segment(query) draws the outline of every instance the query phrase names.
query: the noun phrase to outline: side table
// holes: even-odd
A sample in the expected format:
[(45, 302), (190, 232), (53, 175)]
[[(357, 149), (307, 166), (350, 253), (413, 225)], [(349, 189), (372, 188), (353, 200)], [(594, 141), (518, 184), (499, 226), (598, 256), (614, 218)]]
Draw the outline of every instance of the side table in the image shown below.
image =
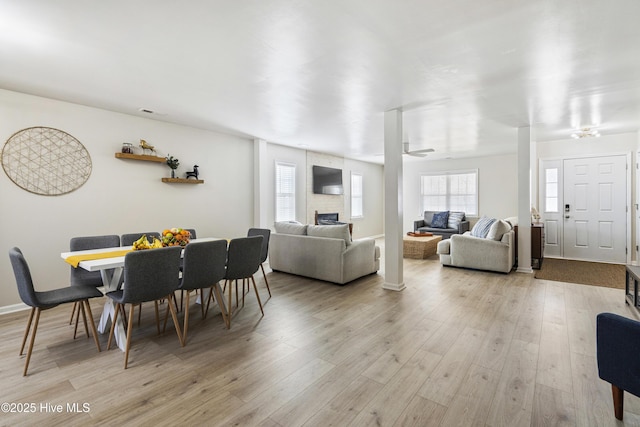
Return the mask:
[(626, 303), (631, 304), (634, 308), (638, 308), (639, 301), (638, 296), (640, 276), (640, 267), (630, 265), (626, 265), (626, 278), (625, 291)]

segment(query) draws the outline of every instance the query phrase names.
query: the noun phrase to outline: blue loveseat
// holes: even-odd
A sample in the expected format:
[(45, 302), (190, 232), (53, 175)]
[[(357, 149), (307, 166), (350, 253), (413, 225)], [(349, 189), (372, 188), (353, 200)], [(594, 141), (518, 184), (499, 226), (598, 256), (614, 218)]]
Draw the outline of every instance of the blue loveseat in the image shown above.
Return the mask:
[(414, 232), (418, 233), (423, 232), (429, 232), (435, 235), (441, 235), (443, 239), (448, 239), (454, 234), (462, 234), (470, 229), (470, 224), (467, 220), (464, 212), (451, 211), (450, 213), (457, 213), (462, 215), (462, 219), (455, 228), (438, 228), (432, 227), (432, 223), (433, 215), (438, 211), (424, 211), (423, 219), (414, 221)]

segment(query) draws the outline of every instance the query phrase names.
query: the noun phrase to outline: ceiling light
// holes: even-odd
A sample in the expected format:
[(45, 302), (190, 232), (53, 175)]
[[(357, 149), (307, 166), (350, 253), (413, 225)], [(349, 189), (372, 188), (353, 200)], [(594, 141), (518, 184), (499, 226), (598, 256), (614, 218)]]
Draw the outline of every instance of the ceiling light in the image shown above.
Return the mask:
[(592, 129), (587, 127), (576, 131), (575, 132), (571, 134), (571, 137), (575, 139), (579, 139), (589, 137), (599, 137), (601, 136), (598, 130), (596, 129)]

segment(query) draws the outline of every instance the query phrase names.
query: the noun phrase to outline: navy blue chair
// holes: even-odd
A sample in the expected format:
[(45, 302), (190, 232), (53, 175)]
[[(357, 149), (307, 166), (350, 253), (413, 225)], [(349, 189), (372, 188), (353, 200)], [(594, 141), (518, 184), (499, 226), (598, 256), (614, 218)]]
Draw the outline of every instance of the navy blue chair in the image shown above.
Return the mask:
[(640, 397), (640, 322), (612, 313), (600, 313), (597, 317), (597, 361), (599, 377), (605, 381), (611, 383), (615, 418), (623, 420), (623, 404), (625, 391)]
[(47, 291), (37, 292), (34, 287), (29, 267), (24, 256), (19, 248), (15, 247), (9, 250), (9, 255), (16, 281), (19, 294), (22, 301), (31, 308), (19, 355), (22, 355), (32, 324), (33, 329), (24, 367), (23, 376), (26, 376), (36, 336), (41, 311), (55, 307), (61, 304), (79, 302), (83, 311), (83, 315), (91, 320), (91, 327), (97, 349), (101, 350), (88, 299), (102, 297), (102, 293), (93, 286), (89, 285), (78, 285)]
[(163, 299), (168, 299), (168, 303), (176, 330), (181, 346), (185, 346), (183, 340), (175, 309), (172, 303), (175, 297), (174, 292), (178, 289), (179, 279), (179, 270), (182, 247), (166, 247), (164, 248), (135, 251), (126, 254), (124, 268), (124, 286), (119, 290), (110, 292), (106, 295), (115, 302), (115, 312), (110, 331), (107, 350), (110, 346), (121, 305), (130, 304), (130, 310), (127, 331), (124, 368), (127, 369), (133, 322), (134, 307), (145, 302), (155, 301), (156, 326), (160, 333), (158, 310), (158, 300)]

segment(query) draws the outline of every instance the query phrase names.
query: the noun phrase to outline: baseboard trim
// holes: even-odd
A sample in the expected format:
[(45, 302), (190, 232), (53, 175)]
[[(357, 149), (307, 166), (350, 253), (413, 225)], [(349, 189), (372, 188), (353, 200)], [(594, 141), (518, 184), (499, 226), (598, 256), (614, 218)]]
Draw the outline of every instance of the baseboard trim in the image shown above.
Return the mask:
[(23, 303), (19, 303), (19, 304), (10, 305), (8, 306), (4, 306), (0, 307), (0, 315), (2, 315), (12, 313), (29, 309), (30, 307)]
[(383, 286), (382, 286), (384, 290), (400, 291), (404, 290), (406, 287), (404, 283), (397, 284), (395, 283), (384, 282)]
[(516, 271), (518, 273), (532, 274), (533, 273), (533, 269), (530, 267), (524, 267), (522, 268), (518, 267)]

